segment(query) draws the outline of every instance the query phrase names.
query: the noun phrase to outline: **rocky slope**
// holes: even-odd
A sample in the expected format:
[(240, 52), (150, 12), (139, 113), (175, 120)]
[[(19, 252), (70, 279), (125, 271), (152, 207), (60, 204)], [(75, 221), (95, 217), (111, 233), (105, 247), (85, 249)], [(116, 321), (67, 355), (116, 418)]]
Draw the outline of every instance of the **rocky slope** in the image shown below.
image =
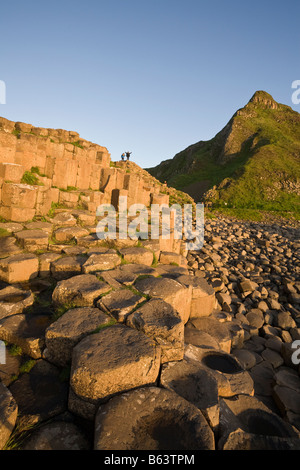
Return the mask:
[(267, 93), (263, 91), (257, 91), (245, 107), (237, 111), (224, 128), (210, 141), (201, 141), (178, 153), (173, 159), (164, 161), (158, 167), (147, 169), (150, 173), (162, 181), (166, 180), (169, 184), (190, 194), (196, 201), (205, 200), (213, 202), (217, 206), (225, 205), (240, 208), (249, 208), (271, 210), (282, 210), (299, 211), (300, 189), (300, 115), (289, 107), (278, 103)]

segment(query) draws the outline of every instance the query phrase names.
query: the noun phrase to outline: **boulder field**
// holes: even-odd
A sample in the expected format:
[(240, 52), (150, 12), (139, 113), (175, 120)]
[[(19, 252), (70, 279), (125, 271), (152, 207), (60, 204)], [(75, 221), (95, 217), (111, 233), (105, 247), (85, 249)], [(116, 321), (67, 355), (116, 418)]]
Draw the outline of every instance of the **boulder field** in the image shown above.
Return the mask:
[(104, 241), (97, 238), (93, 222), (83, 209), (79, 220), (78, 211), (56, 210), (55, 215), (28, 224), (17, 222), (2, 223), (1, 227), (8, 235), (0, 239), (0, 339), (5, 348), (5, 364), (0, 364), (0, 449), (51, 450), (259, 450), (300, 449), (300, 392), (299, 361), (295, 344), (300, 338), (299, 230), (297, 226), (247, 222), (218, 218), (205, 220), (205, 243), (201, 250), (187, 252), (167, 245), (165, 239), (153, 242), (128, 240)]

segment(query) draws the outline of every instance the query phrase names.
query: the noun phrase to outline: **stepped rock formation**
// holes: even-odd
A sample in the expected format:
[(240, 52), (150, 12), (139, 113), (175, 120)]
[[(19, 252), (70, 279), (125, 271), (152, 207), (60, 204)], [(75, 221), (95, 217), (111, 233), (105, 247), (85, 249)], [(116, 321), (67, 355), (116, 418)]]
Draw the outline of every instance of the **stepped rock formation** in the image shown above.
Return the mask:
[[(1, 210), (7, 221), (0, 222), (0, 360), (5, 363), (0, 365), (0, 449), (49, 450), (151, 450), (166, 451), (236, 449), (300, 449), (300, 387), (299, 368), (292, 360), (292, 341), (300, 338), (299, 232), (295, 229), (264, 228), (217, 220), (206, 222), (204, 247), (197, 251), (187, 251), (183, 239), (176, 239), (171, 229), (169, 239), (160, 235), (158, 240), (122, 238), (103, 240), (98, 238), (96, 207), (102, 202), (112, 203), (117, 210), (120, 195), (126, 195), (130, 202), (142, 202), (148, 207), (147, 224), (151, 226), (149, 203), (188, 202), (187, 196), (160, 183), (132, 162), (111, 162), (107, 149), (81, 140), (76, 133), (32, 128), (28, 125), (2, 120), (0, 135), (2, 162)], [(29, 177), (35, 184), (23, 183)]]
[[(37, 128), (29, 124), (10, 121), (4, 118), (0, 118), (0, 218), (16, 222), (25, 222), (31, 220), (35, 216), (43, 216), (47, 215), (53, 204), (73, 208), (79, 206), (95, 214), (99, 204), (113, 204), (117, 209), (120, 196), (127, 196), (128, 205), (139, 203), (148, 206), (152, 203), (169, 204), (169, 195), (177, 194), (176, 190), (167, 188), (132, 162), (111, 163), (110, 154), (106, 148), (80, 138), (78, 133), (71, 131)], [(190, 203), (192, 201), (185, 195)]]

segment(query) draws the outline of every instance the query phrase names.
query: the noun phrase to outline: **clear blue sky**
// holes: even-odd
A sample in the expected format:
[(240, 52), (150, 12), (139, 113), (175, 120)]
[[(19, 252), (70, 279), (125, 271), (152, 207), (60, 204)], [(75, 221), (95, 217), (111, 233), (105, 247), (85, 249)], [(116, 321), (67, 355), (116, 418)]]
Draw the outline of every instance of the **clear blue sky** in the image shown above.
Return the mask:
[(132, 150), (132, 159), (142, 167), (152, 167), (199, 140), (208, 140), (221, 130), (237, 109), (245, 105), (256, 90), (266, 90), (277, 100), (300, 112), (300, 105), (293, 105), (291, 83), (300, 78), (300, 0), (205, 1), (197, 0), (79, 0), (25, 1), (16, 0), (12, 2), (2, 2), (0, 10), (0, 79), (6, 82), (6, 105), (0, 105), (0, 115), (14, 121), (28, 122), (36, 126), (74, 130), (80, 133), (81, 137), (107, 147), (113, 160), (118, 160), (123, 151)]

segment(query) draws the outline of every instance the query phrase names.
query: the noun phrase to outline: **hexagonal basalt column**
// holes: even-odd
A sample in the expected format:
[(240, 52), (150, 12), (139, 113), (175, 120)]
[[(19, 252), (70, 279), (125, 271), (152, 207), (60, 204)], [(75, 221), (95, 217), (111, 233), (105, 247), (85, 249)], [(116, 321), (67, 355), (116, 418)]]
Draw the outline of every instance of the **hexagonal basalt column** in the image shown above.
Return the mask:
[(179, 361), (183, 359), (184, 351), (184, 325), (177, 311), (169, 304), (160, 299), (151, 299), (128, 316), (126, 322), (127, 325), (145, 333), (148, 336), (154, 339), (161, 347), (162, 352), (161, 359), (162, 363), (170, 361)]
[(94, 450), (190, 450), (214, 450), (215, 446), (213, 433), (199, 409), (172, 391), (154, 387), (144, 387), (113, 398), (105, 405), (100, 406), (96, 416)]
[(44, 355), (47, 360), (61, 366), (65, 366), (71, 362), (73, 348), (86, 336), (101, 327), (107, 326), (107, 324), (111, 324), (113, 321), (109, 316), (97, 308), (91, 307), (82, 307), (69, 310), (56, 321), (51, 324), (46, 330), (45, 335), (46, 348), (44, 352)]
[(59, 281), (53, 293), (52, 299), (55, 305), (70, 305), (74, 307), (92, 307), (97, 299), (103, 294), (112, 289), (108, 284), (100, 281), (96, 276), (88, 274), (84, 274), (82, 275), (78, 275), (66, 280)]
[(2, 319), (12, 315), (20, 314), (24, 309), (28, 307), (34, 303), (34, 296), (30, 290), (26, 291), (14, 286), (9, 286), (0, 290), (0, 319)]
[(295, 428), (272, 411), (259, 400), (257, 398), (244, 395), (239, 395), (232, 399), (220, 399), (220, 420), (218, 448), (226, 450), (300, 450), (300, 433)]
[(30, 254), (17, 254), (1, 260), (0, 265), (0, 279), (6, 282), (11, 283), (25, 282), (38, 276), (39, 266), (38, 259), (36, 255)]
[(211, 315), (215, 305), (215, 294), (214, 290), (208, 283), (205, 279), (199, 277), (187, 275), (181, 275), (176, 280), (187, 287), (192, 285), (192, 292), (191, 311), (190, 318), (205, 317)]
[(41, 230), (25, 230), (17, 233), (16, 238), (20, 245), (25, 249), (29, 251), (35, 251), (40, 250), (47, 249), (48, 245), (48, 235), (45, 231)]
[(213, 374), (207, 369), (202, 367), (199, 362), (183, 359), (182, 361), (174, 362), (170, 362), (163, 365), (160, 376), (160, 382), (161, 386), (167, 389), (172, 390), (181, 396), (201, 410), (210, 425), (213, 429), (217, 429), (219, 422), (219, 405), (218, 386), (217, 381)]
[(192, 286), (186, 287), (179, 283), (174, 279), (149, 277), (149, 278), (139, 280), (135, 282), (135, 287), (142, 292), (152, 298), (159, 298), (170, 304), (178, 313), (184, 324), (189, 320), (191, 306)]
[(145, 385), (154, 384), (159, 374), (161, 350), (154, 341), (143, 334), (126, 326), (117, 324), (104, 329), (83, 339), (73, 350), (70, 382), (71, 388), (69, 399), (69, 409), (73, 412), (86, 418), (92, 419), (98, 404), (107, 400), (115, 394), (127, 391)]
[(239, 361), (232, 355), (228, 354), (221, 350), (202, 349), (192, 345), (187, 345), (185, 352), (185, 359), (188, 359), (200, 362), (201, 366), (210, 371), (216, 379), (218, 384), (219, 396), (226, 397), (230, 397), (239, 394), (254, 395), (254, 383), (249, 373), (245, 371)]

